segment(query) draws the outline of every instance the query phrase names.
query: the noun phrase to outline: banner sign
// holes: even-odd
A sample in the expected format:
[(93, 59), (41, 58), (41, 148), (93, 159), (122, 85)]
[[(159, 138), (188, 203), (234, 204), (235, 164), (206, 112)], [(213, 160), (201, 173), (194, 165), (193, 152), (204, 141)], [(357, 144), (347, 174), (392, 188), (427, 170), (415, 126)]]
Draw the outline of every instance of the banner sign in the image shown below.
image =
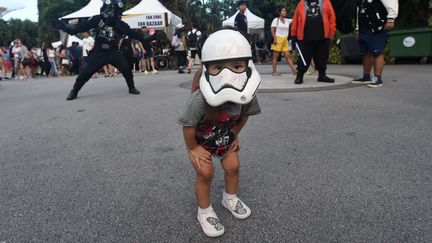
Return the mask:
[(125, 22), (132, 28), (140, 28), (144, 26), (148, 27), (149, 28), (164, 28), (166, 25), (165, 17), (163, 13), (161, 14), (151, 14), (135, 15), (131, 15), (123, 16), (122, 19)]

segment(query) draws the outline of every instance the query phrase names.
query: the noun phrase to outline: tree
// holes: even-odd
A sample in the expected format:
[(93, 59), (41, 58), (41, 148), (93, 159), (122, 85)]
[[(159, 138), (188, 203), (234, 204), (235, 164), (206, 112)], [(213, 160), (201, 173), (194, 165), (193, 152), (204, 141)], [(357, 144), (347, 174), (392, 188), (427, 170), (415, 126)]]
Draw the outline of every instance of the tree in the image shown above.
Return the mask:
[(428, 0), (407, 0), (403, 1), (399, 1), (399, 15), (396, 21), (396, 28), (408, 28), (421, 27), (425, 27), (429, 26), (429, 18), (431, 10), (432, 1)]
[(58, 31), (51, 27), (51, 23), (53, 20), (78, 10), (88, 4), (88, 0), (38, 0), (39, 22), (39, 39), (45, 41), (51, 42), (53, 41), (57, 41), (59, 36)]
[(38, 45), (37, 36), (37, 23), (33, 22), (29, 20), (10, 19), (9, 21), (5, 21), (0, 19), (0, 41), (1, 41), (0, 45), (4, 45), (9, 46), (10, 42), (17, 38), (20, 38), (24, 44), (28, 47), (33, 47)]

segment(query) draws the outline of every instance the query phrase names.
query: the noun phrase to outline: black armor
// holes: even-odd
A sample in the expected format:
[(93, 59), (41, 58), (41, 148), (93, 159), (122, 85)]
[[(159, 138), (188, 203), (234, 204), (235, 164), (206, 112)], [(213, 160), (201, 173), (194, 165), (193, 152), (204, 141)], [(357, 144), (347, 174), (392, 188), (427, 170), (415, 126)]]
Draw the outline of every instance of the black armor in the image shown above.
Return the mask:
[(67, 100), (72, 100), (76, 98), (79, 91), (90, 78), (96, 72), (103, 66), (107, 64), (112, 64), (122, 73), (125, 78), (131, 94), (139, 94), (139, 91), (135, 88), (134, 84), (132, 71), (129, 67), (128, 61), (125, 55), (123, 55), (119, 49), (119, 45), (120, 39), (126, 36), (140, 41), (146, 43), (156, 39), (156, 35), (145, 37), (143, 33), (133, 30), (125, 22), (121, 21), (121, 17), (123, 10), (123, 3), (119, 0), (104, 0), (100, 15), (94, 16), (76, 25), (69, 25), (57, 20), (53, 24), (55, 28), (61, 29), (70, 34), (85, 32), (93, 29), (95, 34), (95, 45), (88, 58), (88, 63), (82, 70), (77, 78), (73, 88), (67, 97)]

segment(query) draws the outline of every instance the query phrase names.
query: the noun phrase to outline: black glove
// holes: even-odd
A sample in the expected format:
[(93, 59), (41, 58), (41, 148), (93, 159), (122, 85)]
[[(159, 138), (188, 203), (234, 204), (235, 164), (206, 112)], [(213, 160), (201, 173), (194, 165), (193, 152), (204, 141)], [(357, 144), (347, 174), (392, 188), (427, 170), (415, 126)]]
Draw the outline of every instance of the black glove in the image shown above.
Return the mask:
[(156, 33), (154, 35), (156, 36), (156, 40), (158, 40), (160, 42), (169, 42), (168, 38), (165, 32), (161, 31), (156, 31)]
[(55, 19), (51, 21), (51, 24), (53, 28), (58, 29), (64, 30), (65, 28), (65, 23), (59, 20), (59, 19)]
[(296, 36), (292, 36), (291, 39), (291, 47), (293, 51), (296, 49), (296, 44), (298, 41)]

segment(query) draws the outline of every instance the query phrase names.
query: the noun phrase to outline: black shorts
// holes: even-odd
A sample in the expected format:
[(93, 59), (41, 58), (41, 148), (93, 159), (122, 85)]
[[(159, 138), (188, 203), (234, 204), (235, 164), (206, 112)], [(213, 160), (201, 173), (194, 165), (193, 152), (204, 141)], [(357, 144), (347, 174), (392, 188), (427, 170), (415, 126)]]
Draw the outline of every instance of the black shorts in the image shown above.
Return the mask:
[(195, 59), (194, 58), (196, 57), (197, 51), (198, 50), (191, 50), (191, 58)]
[(373, 33), (369, 30), (365, 30), (367, 31), (360, 32), (359, 39), (359, 47), (362, 54), (366, 54), (367, 53), (376, 56), (383, 54), (384, 50), (387, 40), (388, 32), (387, 30), (383, 30), (376, 33)]
[(154, 57), (154, 54), (152, 50), (150, 48), (147, 52), (147, 49), (144, 55), (144, 59), (149, 59)]

